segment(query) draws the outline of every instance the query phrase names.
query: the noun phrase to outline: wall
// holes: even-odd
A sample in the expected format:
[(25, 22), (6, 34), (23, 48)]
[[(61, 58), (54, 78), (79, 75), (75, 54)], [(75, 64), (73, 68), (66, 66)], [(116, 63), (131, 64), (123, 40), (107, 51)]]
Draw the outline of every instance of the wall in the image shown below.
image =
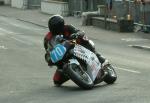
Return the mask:
[(41, 5), (41, 1), (43, 0), (28, 0), (28, 7), (29, 9), (40, 8)]
[(11, 6), (14, 7), (24, 9), (28, 8), (27, 7), (27, 0), (11, 0)]
[(11, 5), (12, 7), (21, 8), (23, 7), (23, 0), (12, 0)]
[(68, 1), (69, 5), (69, 13), (70, 15), (74, 15), (74, 12), (78, 11), (82, 11), (80, 12), (85, 11), (86, 11), (87, 7), (87, 5), (85, 1), (86, 0), (70, 0)]
[(11, 4), (11, 0), (4, 0), (5, 5), (10, 5)]
[(69, 15), (68, 14), (68, 3), (66, 2), (50, 1), (42, 1), (41, 4), (41, 11), (45, 13), (52, 14), (59, 14), (65, 16)]

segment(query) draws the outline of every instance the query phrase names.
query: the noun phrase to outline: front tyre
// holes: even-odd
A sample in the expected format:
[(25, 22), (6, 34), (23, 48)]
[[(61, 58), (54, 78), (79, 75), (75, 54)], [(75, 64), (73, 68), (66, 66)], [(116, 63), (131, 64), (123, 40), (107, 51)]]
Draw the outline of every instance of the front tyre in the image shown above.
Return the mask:
[(72, 81), (78, 85), (80, 87), (84, 89), (92, 89), (94, 85), (93, 81), (89, 75), (90, 74), (86, 73), (87, 72), (83, 70), (82, 67), (74, 63), (73, 64), (69, 64), (67, 70), (66, 71)]
[(109, 64), (108, 66), (107, 64), (105, 68), (104, 66), (104, 72), (106, 72), (106, 76), (104, 78), (104, 82), (106, 82), (108, 84), (113, 84), (117, 79), (117, 75), (115, 71), (113, 66)]

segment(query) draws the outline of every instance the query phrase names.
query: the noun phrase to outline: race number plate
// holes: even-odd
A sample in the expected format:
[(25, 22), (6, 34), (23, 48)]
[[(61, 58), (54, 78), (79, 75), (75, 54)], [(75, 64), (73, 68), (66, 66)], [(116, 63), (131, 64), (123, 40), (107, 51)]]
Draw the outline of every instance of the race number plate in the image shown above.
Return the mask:
[(66, 52), (66, 48), (62, 45), (61, 44), (57, 44), (54, 48), (50, 53), (50, 57), (53, 63), (55, 63), (61, 60), (64, 56)]

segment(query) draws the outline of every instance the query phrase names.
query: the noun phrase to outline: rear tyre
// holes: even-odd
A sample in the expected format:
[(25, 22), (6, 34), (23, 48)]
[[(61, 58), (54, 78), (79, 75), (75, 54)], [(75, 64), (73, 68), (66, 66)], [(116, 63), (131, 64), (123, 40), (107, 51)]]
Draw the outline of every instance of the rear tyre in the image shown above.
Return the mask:
[(69, 64), (67, 69), (66, 70), (67, 74), (69, 75), (70, 79), (80, 87), (84, 89), (92, 89), (94, 85), (93, 81), (89, 75), (90, 74), (86, 73), (87, 72), (83, 70), (82, 67), (74, 63), (73, 64)]
[(106, 82), (108, 84), (113, 84), (117, 79), (117, 75), (113, 67), (114, 66), (111, 66), (110, 64), (108, 65), (104, 68), (105, 73), (106, 72), (107, 73), (105, 77), (104, 78), (104, 82)]

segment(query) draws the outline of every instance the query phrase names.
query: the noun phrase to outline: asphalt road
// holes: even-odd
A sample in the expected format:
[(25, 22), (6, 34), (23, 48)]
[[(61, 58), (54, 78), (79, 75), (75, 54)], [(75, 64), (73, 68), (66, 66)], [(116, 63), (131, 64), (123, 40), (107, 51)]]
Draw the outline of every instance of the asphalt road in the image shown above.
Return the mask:
[(48, 30), (45, 28), (39, 27), (35, 25), (16, 20), (12, 18), (0, 17), (0, 103), (150, 103), (150, 88), (149, 90), (150, 83), (150, 74), (149, 76), (150, 68), (149, 62), (150, 60), (150, 51), (138, 49), (133, 48), (128, 45), (143, 43), (149, 43), (149, 39), (136, 35), (115, 33), (110, 31), (105, 31), (97, 28), (89, 27), (79, 27), (84, 30), (95, 43), (97, 50), (110, 60), (116, 67), (116, 71), (118, 75), (118, 79), (115, 84), (109, 85), (102, 83), (96, 86), (91, 90), (83, 90), (81, 89), (71, 81), (69, 81), (59, 88), (54, 86), (53, 83), (52, 78), (56, 68), (55, 67), (51, 68), (48, 67), (44, 60), (43, 37)]

